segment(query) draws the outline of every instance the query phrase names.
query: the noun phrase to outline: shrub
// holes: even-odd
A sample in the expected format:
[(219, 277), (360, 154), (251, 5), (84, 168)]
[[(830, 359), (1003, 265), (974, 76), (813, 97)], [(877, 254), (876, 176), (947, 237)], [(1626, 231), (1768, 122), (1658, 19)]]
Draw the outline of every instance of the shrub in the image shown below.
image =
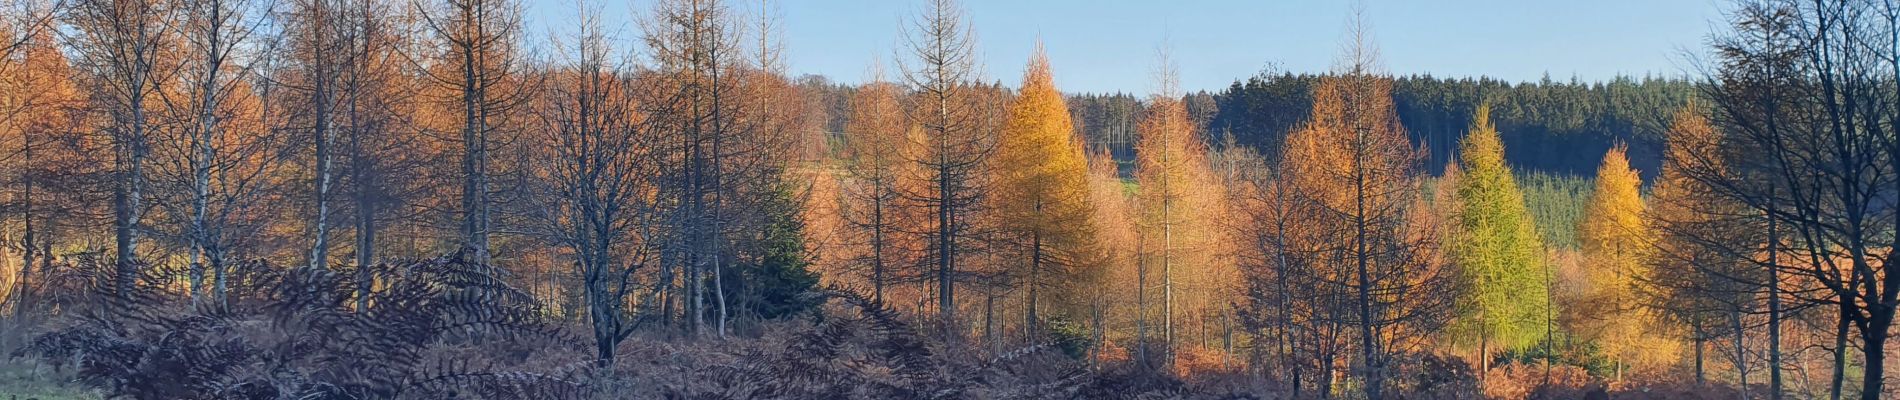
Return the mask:
[[(91, 279), (77, 301), (66, 302), (68, 317), (19, 352), (35, 355), (57, 367), (76, 366), (79, 380), (114, 397), (145, 398), (313, 399), (380, 398), (578, 398), (585, 392), (568, 369), (524, 367), (531, 354), (559, 353), (571, 347), (560, 332), (538, 320), (538, 305), (532, 298), (497, 279), (491, 269), (451, 256), (392, 265), (371, 266), (370, 274), (378, 284), (367, 296), (369, 307), (353, 310), (353, 274), (307, 267), (280, 269), (258, 262), (235, 265), (226, 303), (197, 302), (170, 290), (166, 271), (147, 271), (140, 284), (119, 293), (107, 279)], [(110, 277), (95, 259), (83, 259), (67, 268), (77, 276)]]

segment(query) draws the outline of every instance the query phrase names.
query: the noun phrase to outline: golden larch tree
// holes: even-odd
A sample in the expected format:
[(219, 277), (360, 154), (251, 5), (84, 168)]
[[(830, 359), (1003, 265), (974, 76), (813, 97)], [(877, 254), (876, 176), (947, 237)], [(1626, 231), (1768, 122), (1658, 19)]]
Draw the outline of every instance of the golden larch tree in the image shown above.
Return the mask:
[[(1350, 325), (1356, 375), (1362, 378), (1365, 396), (1372, 399), (1382, 399), (1386, 384), (1385, 370), (1395, 356), (1420, 346), (1419, 338), (1437, 330), (1449, 316), (1449, 303), (1437, 300), (1451, 295), (1451, 273), (1444, 266), (1434, 232), (1439, 231), (1430, 215), (1422, 198), (1419, 164), (1423, 158), (1411, 144), (1397, 114), (1392, 95), (1393, 80), (1378, 70), (1377, 58), (1360, 25), (1355, 25), (1354, 45), (1335, 76), (1321, 79), (1314, 89), (1311, 120), (1288, 136), (1282, 155), (1282, 173), (1291, 174), (1292, 191), (1313, 204), (1309, 224), (1335, 228), (1304, 253), (1327, 255), (1303, 273), (1324, 284), (1314, 288), (1316, 295), (1344, 300), (1328, 306)], [(1328, 374), (1320, 374), (1320, 388), (1328, 388)]]
[(1642, 178), (1629, 165), (1627, 147), (1619, 144), (1606, 153), (1597, 174), (1596, 183), (1578, 230), (1583, 253), (1593, 266), (1587, 273), (1589, 283), (1584, 302), (1576, 311), (1585, 314), (1581, 319), (1586, 326), (1576, 327), (1587, 338), (1595, 339), (1616, 362), (1616, 377), (1620, 379), (1622, 371), (1638, 359), (1652, 359), (1673, 348), (1662, 343), (1649, 327), (1654, 321), (1654, 313), (1642, 306), (1637, 297), (1639, 278), (1648, 275), (1644, 259), (1650, 254), (1652, 234), (1647, 223), (1642, 217), (1645, 207), (1641, 192)]
[(903, 194), (922, 191), (916, 164), (907, 161), (923, 142), (909, 138), (916, 130), (905, 120), (901, 102), (902, 88), (879, 77), (857, 90), (849, 100), (850, 109), (845, 126), (844, 141), (846, 184), (841, 185), (840, 216), (851, 233), (849, 239), (851, 264), (863, 277), (843, 281), (864, 283), (871, 287), (874, 301), (884, 301), (891, 284), (913, 265), (919, 244), (913, 235), (905, 235), (902, 229), (922, 222), (921, 207), (910, 207)]
[(1039, 323), (1040, 290), (1065, 281), (1088, 255), (1093, 234), (1088, 165), (1081, 146), (1073, 132), (1073, 125), (1063, 96), (1054, 85), (1048, 60), (1039, 47), (1029, 62), (1018, 98), (1009, 107), (992, 165), (996, 175), (998, 213), (1011, 242), (1020, 241), (1026, 248), (1027, 269), (1022, 282), (1027, 291), (1026, 318), (1031, 323)]
[[(1715, 243), (1746, 243), (1758, 241), (1765, 227), (1755, 219), (1756, 211), (1728, 197), (1722, 191), (1700, 179), (1714, 174), (1726, 175), (1727, 163), (1720, 158), (1722, 137), (1693, 104), (1677, 112), (1667, 134), (1663, 165), (1643, 217), (1656, 236), (1648, 257), (1641, 261), (1644, 275), (1635, 277), (1647, 303), (1655, 308), (1655, 318), (1673, 324), (1658, 324), (1672, 329), (1642, 329), (1648, 336), (1659, 333), (1690, 341), (1695, 349), (1696, 378), (1704, 379), (1703, 349), (1707, 341), (1726, 336), (1735, 350), (1743, 349), (1745, 336), (1737, 326), (1755, 302), (1754, 283), (1767, 273), (1742, 255)], [(1672, 361), (1671, 355), (1644, 351), (1612, 355), (1637, 357), (1629, 362), (1637, 366)]]
[[(1208, 161), (1207, 148), (1176, 89), (1174, 67), (1164, 59), (1159, 92), (1150, 97), (1148, 112), (1138, 125), (1139, 139), (1136, 149), (1137, 200), (1141, 233), (1141, 255), (1139, 276), (1145, 280), (1152, 268), (1158, 275), (1163, 360), (1173, 362), (1178, 327), (1186, 316), (1203, 315), (1216, 288), (1205, 285), (1213, 275), (1208, 273), (1219, 268), (1213, 247), (1219, 240), (1214, 220), (1220, 214), (1224, 195)], [(1138, 307), (1142, 315), (1147, 315), (1147, 284), (1140, 284)], [(1196, 285), (1182, 285), (1190, 277), (1194, 278)]]

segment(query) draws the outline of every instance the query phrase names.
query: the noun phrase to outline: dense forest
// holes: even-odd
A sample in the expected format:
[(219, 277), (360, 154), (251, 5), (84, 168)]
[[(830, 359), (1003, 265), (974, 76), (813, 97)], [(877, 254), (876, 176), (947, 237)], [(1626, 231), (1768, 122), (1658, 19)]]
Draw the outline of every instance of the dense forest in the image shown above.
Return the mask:
[[(1479, 105), (1493, 105), (1495, 119), (1510, 149), (1507, 160), (1518, 168), (1564, 175), (1586, 176), (1593, 173), (1600, 158), (1615, 142), (1629, 145), (1633, 166), (1651, 179), (1661, 166), (1663, 138), (1673, 109), (1681, 108), (1698, 90), (1697, 82), (1685, 78), (1621, 77), (1606, 82), (1554, 81), (1548, 78), (1538, 82), (1512, 83), (1489, 78), (1446, 79), (1429, 76), (1395, 76), (1391, 94), (1399, 117), (1414, 141), (1427, 152), (1426, 166), (1436, 175), (1450, 162)], [(1325, 75), (1263, 72), (1215, 93), (1199, 92), (1185, 95), (1201, 122), (1200, 132), (1210, 144), (1223, 144), (1231, 135), (1234, 143), (1270, 152), (1278, 149), (1285, 136), (1305, 121), (1312, 109), (1311, 89)], [(1132, 158), (1135, 133), (1132, 127), (1143, 107), (1139, 95), (1119, 94), (1078, 94), (1069, 99), (1078, 127), (1091, 145), (1111, 148), (1119, 159)]]
[(1900, 5), (1872, 0), (1732, 0), (1706, 42), (1707, 69), (1687, 76), (1528, 82), (1390, 74), (1361, 13), (1332, 69), (1322, 72), (1265, 71), (1213, 92), (1182, 90), (1174, 61), (1159, 51), (1150, 94), (1065, 92), (1043, 45), (1004, 81), (985, 76), (969, 14), (954, 0), (922, 0), (905, 20), (893, 55), (860, 84), (789, 74), (774, 1), (662, 0), (641, 3), (625, 33), (597, 5), (576, 5), (573, 30), (546, 38), (528, 32), (517, 0), (0, 0), (0, 396), (11, 398), (259, 399), (470, 398), (1342, 398), (1365, 399), (1576, 398), (1893, 398), (1900, 275), (1887, 270), (1900, 230)]

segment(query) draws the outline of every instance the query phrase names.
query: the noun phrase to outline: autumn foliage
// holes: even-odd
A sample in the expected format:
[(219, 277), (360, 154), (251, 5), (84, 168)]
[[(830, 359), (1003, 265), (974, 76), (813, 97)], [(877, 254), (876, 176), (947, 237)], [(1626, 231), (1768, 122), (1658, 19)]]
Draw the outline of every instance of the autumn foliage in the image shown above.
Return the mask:
[[(640, 5), (623, 34), (592, 4), (544, 39), (523, 2), (510, 0), (0, 0), (0, 351), (0, 381), (19, 369), (57, 389), (126, 398), (1408, 398), (1893, 397), (1889, 359), (1900, 276), (1885, 269), (1900, 239), (1893, 189), (1900, 183), (1900, 96), (1893, 96), (1895, 70), (1899, 13), (1870, 1), (1739, 2), (1730, 31), (1714, 36), (1710, 79), (1691, 84), (1461, 82), (1435, 93), (1385, 69), (1362, 14), (1333, 70), (1324, 74), (1261, 76), (1217, 93), (1187, 90), (1164, 45), (1148, 95), (1065, 93), (1070, 65), (1037, 47), (1010, 83), (987, 77), (973, 14), (954, 0), (926, 0), (901, 24), (887, 74), (882, 59), (861, 80), (798, 75), (789, 63), (776, 2), (665, 0)], [(1605, 127), (1662, 136), (1578, 135), (1569, 146), (1538, 146), (1540, 134)], [(1595, 174), (1541, 166), (1601, 159)]]

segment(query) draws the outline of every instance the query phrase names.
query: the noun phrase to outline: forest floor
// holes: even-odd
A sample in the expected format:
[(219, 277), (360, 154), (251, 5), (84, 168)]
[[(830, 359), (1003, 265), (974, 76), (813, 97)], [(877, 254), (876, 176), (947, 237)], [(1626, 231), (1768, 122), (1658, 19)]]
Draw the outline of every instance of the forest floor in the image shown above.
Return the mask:
[(0, 355), (0, 400), (90, 400), (103, 398), (100, 394), (93, 390), (71, 382), (73, 378), (69, 372), (56, 371), (43, 363), (24, 357), (13, 357)]

